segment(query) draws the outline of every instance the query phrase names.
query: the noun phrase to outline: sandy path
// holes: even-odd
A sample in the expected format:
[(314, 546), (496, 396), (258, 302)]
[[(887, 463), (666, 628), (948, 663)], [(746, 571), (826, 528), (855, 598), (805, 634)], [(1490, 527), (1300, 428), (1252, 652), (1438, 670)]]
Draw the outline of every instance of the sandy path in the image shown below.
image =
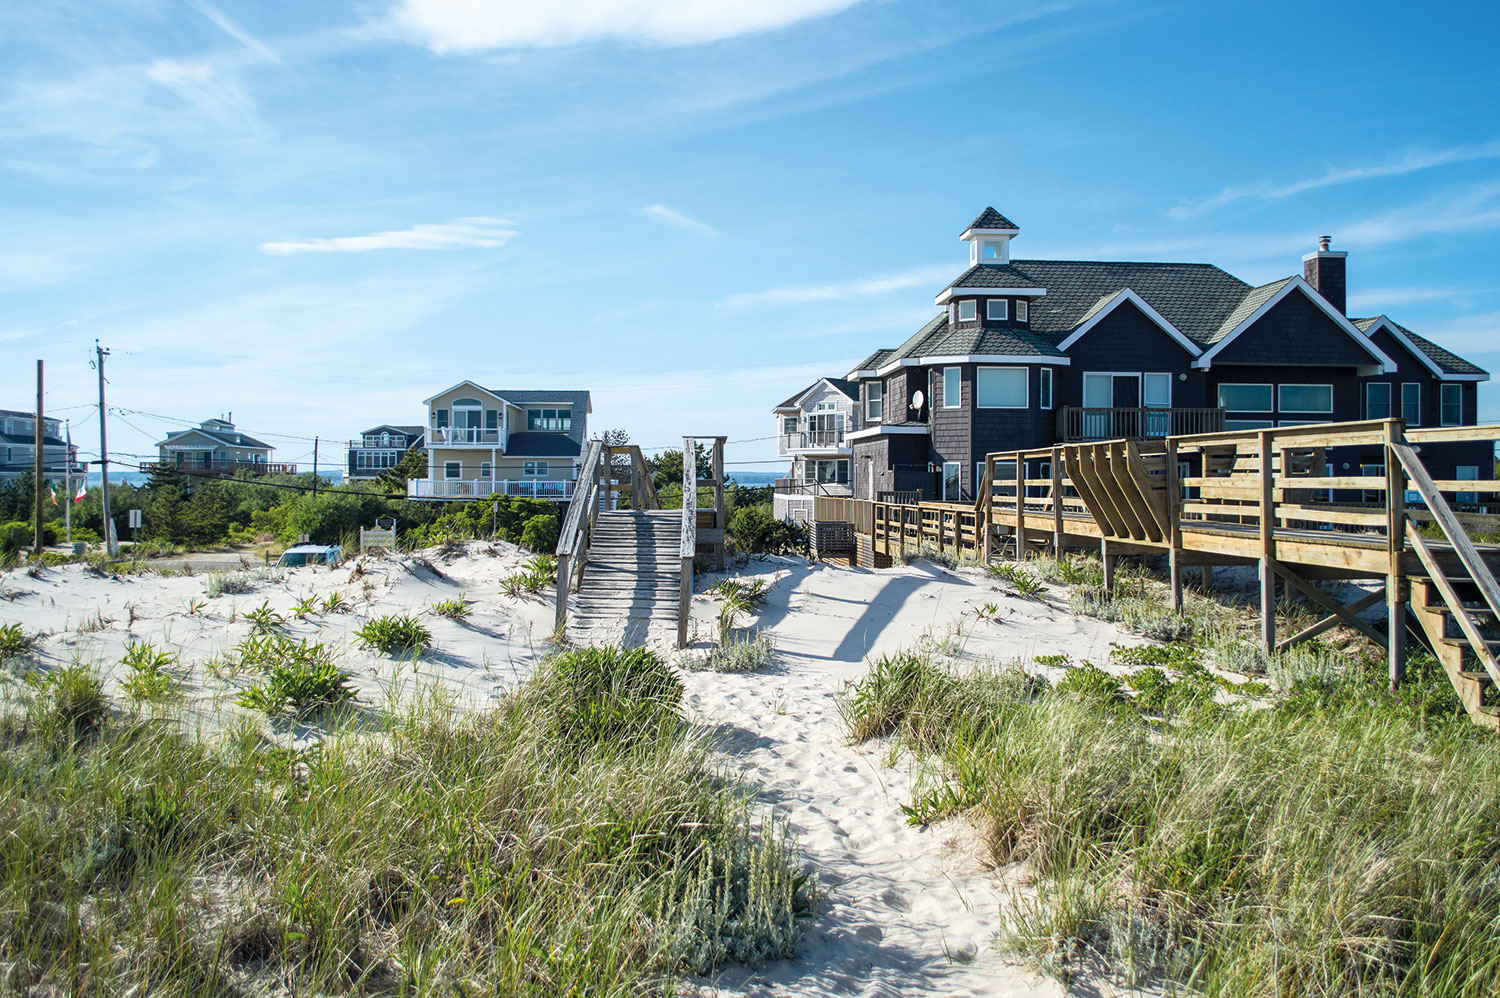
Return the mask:
[[(1075, 619), (1059, 608), (1009, 597), (978, 573), (952, 574), (922, 563), (877, 573), (795, 565), (779, 580), (757, 625), (775, 628), (779, 662), (765, 673), (746, 675), (690, 674), (689, 706), (725, 738), (726, 751), (795, 831), (810, 867), (827, 893), (797, 959), (755, 968), (731, 968), (699, 986), (699, 994), (794, 995), (1062, 995), (1060, 985), (1002, 961), (994, 944), (1004, 892), (966, 821), (952, 821), (926, 828), (908, 827), (898, 805), (910, 801), (912, 775), (904, 758), (890, 765), (889, 745), (848, 746), (834, 701), (836, 689), (867, 671), (866, 657), (910, 646), (926, 632), (940, 638), (963, 620), (965, 654), (1002, 661), (1059, 651), (1103, 663), (1111, 641), (1139, 643), (1104, 622)], [(999, 621), (976, 624), (971, 607), (993, 602), (1000, 606)], [(695, 607), (703, 634), (710, 632), (713, 603)]]

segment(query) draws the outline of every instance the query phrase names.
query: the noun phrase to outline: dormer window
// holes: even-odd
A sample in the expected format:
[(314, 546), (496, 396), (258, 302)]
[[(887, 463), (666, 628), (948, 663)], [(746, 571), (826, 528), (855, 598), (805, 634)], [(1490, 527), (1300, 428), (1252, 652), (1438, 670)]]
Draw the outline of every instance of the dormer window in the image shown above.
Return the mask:
[(957, 304), (957, 315), (958, 321), (974, 321), (977, 317), (977, 303), (971, 299), (966, 300), (960, 300)]
[(1028, 304), (1025, 300), (1018, 300), (1016, 306), (1016, 321), (1021, 322), (1027, 322), (1029, 309)]
[(987, 303), (986, 315), (988, 320), (1001, 321), (1008, 319), (1008, 299), (989, 299)]

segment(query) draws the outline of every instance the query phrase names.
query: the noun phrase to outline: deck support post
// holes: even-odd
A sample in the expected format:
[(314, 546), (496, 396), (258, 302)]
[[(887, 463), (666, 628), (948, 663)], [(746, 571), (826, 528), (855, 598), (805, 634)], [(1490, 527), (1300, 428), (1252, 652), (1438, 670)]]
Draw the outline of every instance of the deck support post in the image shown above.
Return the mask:
[(1275, 615), (1275, 501), (1273, 468), (1272, 433), (1268, 430), (1258, 431), (1259, 496), (1258, 511), (1260, 547), (1259, 571), (1262, 650), (1268, 655), (1274, 653), (1276, 642)]
[(1053, 557), (1059, 560), (1062, 556), (1064, 539), (1062, 507), (1062, 446), (1053, 446), (1050, 466), (1051, 472), (1051, 489), (1053, 524)]
[(1401, 560), (1405, 546), (1405, 478), (1394, 444), (1404, 442), (1403, 425), (1394, 420), (1388, 420), (1384, 427), (1385, 447), (1387, 526), (1389, 565), (1387, 584), (1389, 688), (1394, 691), (1405, 678), (1408, 582), (1401, 569)]
[(1169, 436), (1165, 442), (1165, 462), (1166, 484), (1165, 494), (1169, 549), (1170, 605), (1173, 613), (1181, 613), (1184, 607), (1181, 564), (1180, 497), (1177, 452), (1177, 440)]
[(1016, 560), (1020, 561), (1024, 558), (1026, 542), (1026, 529), (1024, 516), (1025, 484), (1025, 456), (1017, 453), (1015, 482), (1016, 492), (1015, 541), (1016, 553)]
[(1213, 566), (1205, 564), (1200, 567), (1200, 586), (1206, 591), (1211, 590), (1213, 583)]
[(567, 554), (562, 554), (557, 557), (556, 574), (556, 589), (555, 628), (561, 628), (565, 626), (567, 617), (567, 607), (569, 592), (571, 585), (571, 556)]
[(1113, 596), (1115, 589), (1115, 575), (1117, 555), (1113, 552), (1111, 544), (1107, 538), (1101, 538), (1100, 545), (1101, 558), (1103, 569), (1103, 578), (1106, 595)]
[[(681, 570), (678, 613), (677, 648), (685, 648), (688, 642), (688, 628), (693, 580), (693, 557), (685, 556), (681, 560)], [(691, 451), (687, 460), (692, 460)]]
[(1261, 639), (1262, 650), (1268, 655), (1272, 654), (1276, 647), (1275, 606), (1275, 575), (1272, 558), (1262, 557), (1259, 561), (1259, 588)]

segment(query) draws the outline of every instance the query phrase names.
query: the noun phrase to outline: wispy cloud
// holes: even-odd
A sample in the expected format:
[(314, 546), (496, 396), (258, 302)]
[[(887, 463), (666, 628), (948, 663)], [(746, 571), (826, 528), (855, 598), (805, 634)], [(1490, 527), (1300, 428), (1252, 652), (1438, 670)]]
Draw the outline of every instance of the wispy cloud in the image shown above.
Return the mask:
[(399, 0), (388, 17), (392, 29), (406, 36), (415, 36), (421, 43), (438, 52), (469, 52), (490, 49), (552, 47), (604, 41), (659, 45), (695, 45), (782, 27), (807, 19), (825, 16), (853, 6), (859, 0), (593, 0), (583, 3), (536, 3), (523, 0), (495, 0), (485, 3), (468, 0)]
[(771, 288), (763, 291), (732, 294), (720, 300), (718, 304), (724, 307), (735, 308), (760, 305), (787, 305), (840, 300), (879, 295), (910, 288), (928, 286), (953, 276), (954, 270), (952, 264), (919, 268), (896, 274), (839, 283), (814, 286)]
[(259, 247), (262, 252), (277, 255), (318, 252), (356, 253), (390, 249), (427, 250), (444, 250), (460, 248), (495, 248), (503, 246), (518, 233), (507, 220), (487, 217), (467, 217), (440, 224), (416, 224), (407, 229), (352, 236), (320, 237), (294, 241), (277, 241), (261, 243)]
[(248, 123), (255, 118), (255, 104), (236, 80), (220, 72), (210, 62), (197, 60), (163, 59), (152, 62), (145, 71), (147, 77), (223, 124)]
[(1351, 311), (1374, 309), (1384, 311), (1387, 307), (1422, 302), (1457, 298), (1469, 296), (1474, 293), (1450, 288), (1410, 287), (1377, 288), (1348, 296), (1348, 306)]
[(225, 33), (239, 42), (249, 51), (268, 61), (281, 62), (279, 56), (260, 40), (231, 19), (216, 7), (201, 0), (193, 5), (209, 20)]
[[(1425, 322), (1417, 329), (1421, 334), (1438, 342), (1461, 355), (1476, 359), (1476, 355), (1486, 355), (1495, 356), (1500, 350), (1500, 310), (1443, 320)], [(1494, 369), (1493, 360), (1489, 366)]]
[(1476, 145), (1464, 145), (1441, 150), (1410, 150), (1397, 159), (1366, 165), (1330, 169), (1320, 175), (1287, 183), (1268, 183), (1227, 187), (1211, 197), (1180, 203), (1167, 211), (1171, 217), (1181, 220), (1195, 217), (1232, 203), (1247, 200), (1275, 200), (1318, 189), (1364, 180), (1404, 175), (1446, 165), (1496, 158), (1500, 158), (1500, 140)]
[(644, 214), (675, 227), (704, 234), (716, 234), (717, 230), (708, 224), (689, 217), (669, 207), (659, 204), (645, 205), (641, 210)]

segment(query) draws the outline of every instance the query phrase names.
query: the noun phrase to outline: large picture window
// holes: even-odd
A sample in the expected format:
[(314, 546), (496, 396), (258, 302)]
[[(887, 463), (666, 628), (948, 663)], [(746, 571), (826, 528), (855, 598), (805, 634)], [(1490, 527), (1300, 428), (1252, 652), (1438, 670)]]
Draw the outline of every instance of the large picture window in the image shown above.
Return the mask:
[(527, 410), (527, 429), (531, 431), (562, 432), (571, 432), (571, 408), (539, 408)]
[(1373, 383), (1366, 384), (1366, 395), (1365, 418), (1370, 420), (1387, 419), (1392, 416), (1391, 395), (1391, 385), (1387, 383)]
[(1269, 384), (1247, 384), (1227, 383), (1218, 385), (1218, 406), (1228, 411), (1241, 412), (1273, 412), (1273, 386)]
[(976, 372), (975, 394), (977, 408), (1026, 408), (1028, 400), (1027, 367), (979, 367)]
[(1333, 390), (1331, 385), (1307, 385), (1283, 384), (1278, 387), (1278, 408), (1284, 412), (1332, 413), (1333, 409)]

